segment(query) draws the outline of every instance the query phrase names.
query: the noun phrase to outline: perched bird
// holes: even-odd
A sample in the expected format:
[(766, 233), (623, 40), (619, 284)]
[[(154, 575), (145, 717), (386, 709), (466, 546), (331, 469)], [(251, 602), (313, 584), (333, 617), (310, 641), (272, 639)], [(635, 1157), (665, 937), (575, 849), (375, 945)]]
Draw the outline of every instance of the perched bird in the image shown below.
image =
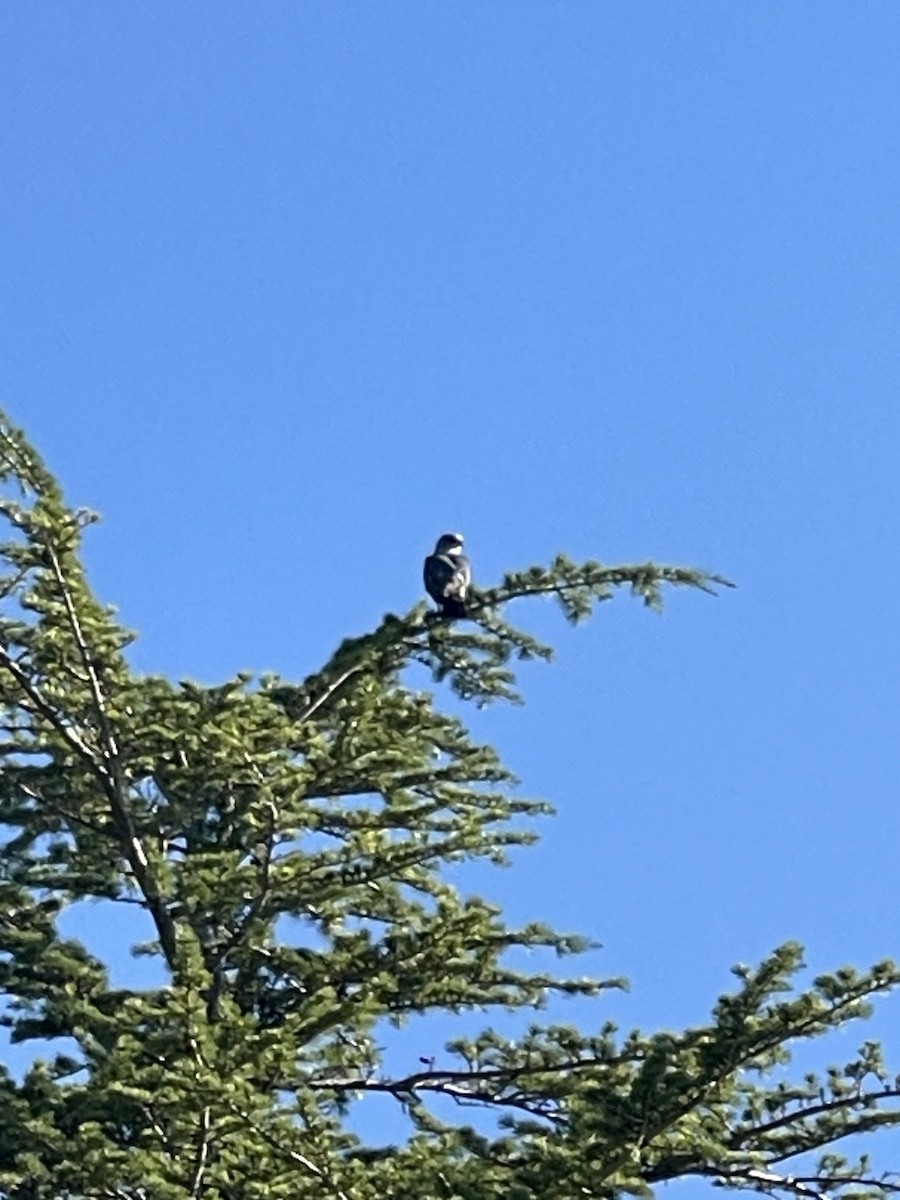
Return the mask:
[(424, 564), (424, 585), (428, 594), (440, 607), (443, 616), (454, 618), (461, 618), (467, 616), (466, 601), (472, 578), (470, 561), (463, 553), (463, 538), (460, 534), (448, 533), (439, 536), (433, 553), (426, 558)]

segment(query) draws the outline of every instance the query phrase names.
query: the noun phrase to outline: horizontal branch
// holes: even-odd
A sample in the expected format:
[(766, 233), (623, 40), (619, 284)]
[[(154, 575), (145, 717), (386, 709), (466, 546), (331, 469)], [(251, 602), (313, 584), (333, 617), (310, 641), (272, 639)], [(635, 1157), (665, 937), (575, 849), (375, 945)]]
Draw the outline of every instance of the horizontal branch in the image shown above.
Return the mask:
[(723, 576), (694, 569), (648, 563), (615, 567), (605, 567), (598, 564), (595, 569), (585, 573), (585, 578), (561, 581), (543, 580), (531, 583), (516, 581), (515, 586), (504, 586), (478, 591), (474, 603), (467, 606), (467, 611), (474, 615), (484, 610), (515, 599), (541, 595), (564, 595), (582, 588), (588, 588), (595, 591), (604, 587), (614, 588), (626, 586), (638, 587), (659, 584), (693, 587), (710, 595), (717, 595), (716, 587), (736, 588), (735, 583)]
[(613, 1066), (632, 1061), (636, 1055), (629, 1054), (602, 1058), (572, 1059), (553, 1064), (525, 1064), (518, 1066), (462, 1070), (425, 1070), (394, 1079), (365, 1076), (313, 1078), (303, 1082), (311, 1090), (355, 1091), (393, 1094), (401, 1097), (421, 1090), (453, 1095), (471, 1095), (472, 1084), (480, 1087), (493, 1082), (497, 1087), (496, 1093), (491, 1093), (490, 1102), (500, 1105), (507, 1103), (500, 1093), (502, 1089), (531, 1076), (560, 1075), (598, 1068), (606, 1070)]
[(887, 1176), (880, 1178), (854, 1175), (826, 1174), (783, 1174), (755, 1167), (737, 1167), (725, 1169), (713, 1166), (692, 1169), (689, 1174), (713, 1177), (718, 1182), (733, 1186), (748, 1185), (755, 1190), (767, 1193), (782, 1191), (813, 1200), (827, 1200), (828, 1193), (837, 1187), (865, 1187), (885, 1193), (900, 1194), (900, 1182)]
[[(885, 1100), (900, 1100), (900, 1088), (885, 1088), (875, 1092), (859, 1092), (843, 1097), (838, 1097), (791, 1111), (762, 1125), (750, 1126), (743, 1130), (735, 1132), (729, 1140), (729, 1145), (735, 1149), (739, 1149), (748, 1141), (782, 1130), (788, 1130), (796, 1124), (825, 1115), (851, 1109), (867, 1107)], [(830, 1141), (835, 1135), (829, 1134)]]

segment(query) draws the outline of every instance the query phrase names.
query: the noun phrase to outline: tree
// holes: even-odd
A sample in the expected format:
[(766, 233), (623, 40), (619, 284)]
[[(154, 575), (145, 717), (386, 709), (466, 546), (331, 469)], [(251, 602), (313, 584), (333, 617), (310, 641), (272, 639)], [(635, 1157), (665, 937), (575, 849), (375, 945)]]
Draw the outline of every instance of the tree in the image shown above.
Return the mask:
[[(667, 585), (711, 590), (725, 581), (699, 571), (659, 566), (576, 565), (561, 557), (478, 594), (470, 622), (450, 622), (419, 607), (341, 645), (319, 672), (301, 683), (241, 676), (213, 688), (135, 675), (124, 656), (130, 636), (93, 597), (78, 559), (80, 536), (93, 514), (69, 508), (35, 451), (5, 419), (0, 424), (5, 540), (0, 619), (0, 824), (0, 987), (13, 1040), (72, 1038), (78, 1051), (35, 1060), (21, 1082), (0, 1076), (0, 1195), (16, 1200), (106, 1197), (130, 1200), (246, 1200), (287, 1198), (517, 1200), (645, 1194), (662, 1181), (695, 1175), (736, 1187), (804, 1196), (889, 1192), (895, 1183), (835, 1151), (845, 1138), (900, 1122), (898, 1081), (888, 1078), (876, 1043), (822, 1079), (776, 1082), (793, 1045), (867, 1015), (869, 1000), (900, 982), (891, 963), (821, 976), (808, 990), (790, 991), (802, 954), (795, 944), (779, 948), (757, 969), (737, 968), (735, 991), (719, 999), (708, 1025), (676, 1034), (618, 1036), (609, 1024), (590, 1034), (536, 1021), (515, 1041), (491, 1029), (449, 1045), (452, 1069), (427, 1060), (407, 1078), (391, 1077), (380, 1058), (378, 1028), (422, 1013), (536, 1009), (552, 994), (595, 995), (618, 982), (522, 972), (507, 965), (510, 948), (539, 946), (569, 956), (585, 944), (540, 925), (508, 929), (497, 909), (450, 886), (441, 868), (468, 857), (498, 861), (533, 835), (519, 824), (542, 807), (516, 797), (499, 756), (407, 679), (412, 662), (475, 704), (514, 697), (513, 659), (549, 656), (549, 650), (500, 615), (511, 599), (551, 593), (574, 622), (623, 586), (656, 608)], [(165, 985), (144, 991), (112, 988), (105, 964), (57, 929), (64, 907), (87, 898), (136, 907), (153, 928), (144, 950), (165, 966)], [(400, 1145), (364, 1145), (346, 1125), (356, 1099), (373, 1091), (392, 1095), (408, 1116), (411, 1134)], [(466, 1101), (452, 1121), (435, 1097)], [(466, 1123), (473, 1104), (495, 1119)]]

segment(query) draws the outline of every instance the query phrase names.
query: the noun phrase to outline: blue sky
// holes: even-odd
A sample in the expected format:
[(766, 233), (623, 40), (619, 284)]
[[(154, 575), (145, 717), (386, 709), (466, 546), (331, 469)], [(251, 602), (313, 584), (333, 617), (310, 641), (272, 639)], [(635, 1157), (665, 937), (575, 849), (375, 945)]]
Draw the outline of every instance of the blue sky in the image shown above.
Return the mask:
[(480, 582), (562, 552), (612, 561), (652, 558), (707, 566), (735, 578), (740, 590), (717, 599), (677, 594), (661, 620), (623, 598), (575, 632), (539, 603), (510, 611), (560, 646), (556, 664), (525, 671), (526, 708), (471, 716), (477, 733), (495, 739), (529, 793), (552, 798), (560, 813), (511, 871), (477, 880), (517, 920), (543, 918), (602, 940), (596, 971), (631, 976), (634, 992), (595, 1011), (654, 1028), (703, 1020), (733, 961), (753, 961), (787, 937), (803, 940), (816, 970), (898, 953), (897, 552), (900, 350), (900, 8), (893, 2), (795, 4), (466, 2), (140, 5), (111, 1), (3, 6), (0, 87), (0, 401), (35, 440), (73, 499), (105, 513), (87, 548), (96, 588), (140, 634), (136, 667), (214, 682), (246, 666), (300, 676), (323, 662), (339, 640), (417, 602), (421, 558), (445, 527), (464, 530)]

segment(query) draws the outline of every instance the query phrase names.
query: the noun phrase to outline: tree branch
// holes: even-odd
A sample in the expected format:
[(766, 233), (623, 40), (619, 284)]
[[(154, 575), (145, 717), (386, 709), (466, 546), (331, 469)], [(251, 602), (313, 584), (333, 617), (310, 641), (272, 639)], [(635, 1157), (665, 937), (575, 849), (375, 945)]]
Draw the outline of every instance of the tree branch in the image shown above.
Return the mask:
[(467, 606), (467, 611), (472, 615), (518, 598), (541, 595), (563, 594), (587, 587), (595, 589), (607, 586), (613, 588), (629, 585), (633, 587), (655, 583), (694, 587), (710, 595), (718, 595), (712, 585), (733, 588), (737, 585), (725, 577), (686, 568), (649, 563), (631, 566), (605, 567), (598, 564), (590, 579), (558, 582), (536, 582), (532, 584), (516, 582), (514, 586), (502, 586), (477, 592), (475, 602)]
[(826, 1114), (852, 1108), (863, 1107), (869, 1102), (876, 1103), (883, 1100), (894, 1099), (900, 1100), (900, 1088), (886, 1088), (876, 1092), (862, 1092), (846, 1097), (839, 1097), (787, 1113), (764, 1124), (749, 1127), (741, 1131), (736, 1131), (729, 1140), (729, 1144), (733, 1149), (738, 1149), (751, 1139), (765, 1136), (770, 1133), (787, 1129), (797, 1123)]
[[(305, 1155), (286, 1146), (261, 1125), (254, 1121), (252, 1117), (238, 1105), (232, 1101), (226, 1101), (228, 1107), (235, 1116), (252, 1131), (271, 1149), (279, 1156), (301, 1167), (321, 1180), (328, 1182), (328, 1174)], [(346, 1194), (337, 1189), (336, 1194), (338, 1200), (348, 1200)]]
[(827, 1200), (828, 1188), (853, 1186), (873, 1188), (888, 1193), (900, 1193), (900, 1182), (886, 1177), (880, 1178), (852, 1175), (822, 1175), (812, 1174), (806, 1175), (782, 1174), (753, 1167), (737, 1167), (725, 1169), (714, 1166), (692, 1169), (690, 1174), (712, 1177), (717, 1181), (739, 1186), (744, 1180), (758, 1191), (770, 1193), (774, 1190), (783, 1191), (812, 1200)]
[(157, 929), (164, 955), (170, 968), (174, 968), (177, 952), (176, 927), (162, 899), (143, 843), (132, 822), (126, 805), (117, 743), (109, 722), (101, 686), (56, 551), (48, 544), (47, 551), (76, 645), (87, 674), (105, 748), (99, 758), (62, 719), (21, 667), (4, 648), (0, 647), (0, 666), (10, 673), (38, 711), (69, 744), (99, 780), (108, 799), (114, 822), (119, 832), (124, 852)]
[(359, 663), (346, 669), (314, 700), (295, 718), (296, 723), (300, 724), (309, 719), (333, 694), (346, 680), (363, 669), (363, 665)]
[(106, 788), (109, 784), (108, 775), (96, 756), (72, 727), (66, 724), (54, 708), (32, 681), (16, 660), (12, 658), (4, 647), (0, 646), (0, 669), (4, 669), (11, 675), (30, 701), (33, 707), (70, 746), (79, 758), (81, 758)]
[[(303, 1081), (312, 1090), (354, 1091), (392, 1094), (399, 1097), (420, 1091), (429, 1091), (461, 1097), (480, 1098), (490, 1095), (490, 1103), (501, 1105), (510, 1102), (501, 1096), (502, 1089), (529, 1076), (556, 1075), (617, 1065), (633, 1061), (634, 1055), (621, 1055), (594, 1059), (572, 1059), (552, 1064), (524, 1064), (518, 1067), (506, 1067), (460, 1070), (420, 1071), (398, 1079), (377, 1078), (369, 1076), (312, 1078)], [(481, 1097), (477, 1097), (464, 1085), (474, 1083), (482, 1085), (495, 1080), (498, 1087), (494, 1093), (483, 1092)]]
[(208, 1159), (210, 1142), (209, 1136), (211, 1124), (211, 1111), (208, 1105), (203, 1108), (200, 1116), (194, 1165), (190, 1187), (190, 1200), (198, 1200), (202, 1196), (204, 1176)]

